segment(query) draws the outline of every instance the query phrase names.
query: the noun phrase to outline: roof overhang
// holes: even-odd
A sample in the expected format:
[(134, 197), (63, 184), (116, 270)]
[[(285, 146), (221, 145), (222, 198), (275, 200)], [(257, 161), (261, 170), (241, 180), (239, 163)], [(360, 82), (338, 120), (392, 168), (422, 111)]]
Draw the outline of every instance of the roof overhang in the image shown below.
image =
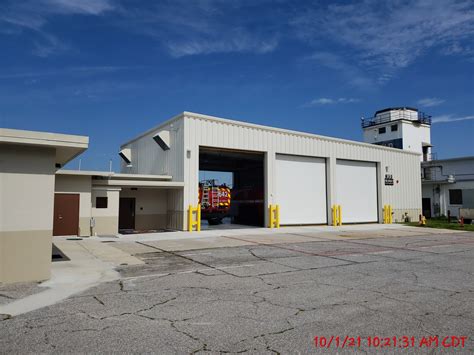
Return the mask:
[(56, 153), (56, 164), (64, 165), (76, 157), (88, 148), (89, 138), (86, 136), (70, 135), (46, 132), (31, 131), (11, 129), (0, 128), (0, 144), (5, 144), (51, 148), (55, 149)]
[(179, 182), (171, 181), (173, 176), (167, 175), (156, 175), (134, 174), (128, 174), (100, 171), (90, 171), (68, 170), (59, 170), (55, 174), (65, 176), (88, 176), (92, 177), (92, 185), (96, 187), (100, 186), (115, 187), (128, 187), (135, 188), (133, 187), (165, 188), (184, 188), (184, 182)]
[(159, 175), (137, 174), (125, 174), (112, 172), (102, 171), (73, 170), (61, 169), (56, 172), (57, 175), (68, 175), (85, 176), (89, 176), (106, 177), (112, 179), (121, 179), (142, 180), (171, 180), (173, 176), (167, 175)]
[(184, 187), (184, 182), (162, 181), (155, 180), (155, 181), (135, 179), (136, 180), (121, 180), (107, 179), (105, 180), (93, 180), (93, 186), (109, 186), (113, 187), (144, 188), (161, 188), (176, 189), (180, 189)]

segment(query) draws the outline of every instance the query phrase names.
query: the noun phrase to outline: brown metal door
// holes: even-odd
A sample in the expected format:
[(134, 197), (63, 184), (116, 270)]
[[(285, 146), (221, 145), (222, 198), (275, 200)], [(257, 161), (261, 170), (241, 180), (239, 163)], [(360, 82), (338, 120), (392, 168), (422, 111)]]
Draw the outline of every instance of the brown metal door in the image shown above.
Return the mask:
[(119, 230), (130, 229), (135, 229), (135, 198), (120, 198), (119, 209)]
[(55, 194), (54, 207), (53, 235), (58, 236), (79, 235), (79, 194)]

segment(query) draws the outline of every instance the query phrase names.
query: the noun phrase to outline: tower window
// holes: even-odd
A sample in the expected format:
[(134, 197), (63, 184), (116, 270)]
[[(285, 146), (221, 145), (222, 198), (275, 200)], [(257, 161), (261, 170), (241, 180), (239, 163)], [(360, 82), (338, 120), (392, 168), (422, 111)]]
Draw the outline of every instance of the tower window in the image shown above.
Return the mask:
[(396, 124), (392, 125), (391, 126), (391, 130), (392, 132), (397, 131), (398, 131), (398, 125)]
[(381, 134), (387, 133), (386, 132), (386, 127), (382, 127), (378, 129), (378, 133)]

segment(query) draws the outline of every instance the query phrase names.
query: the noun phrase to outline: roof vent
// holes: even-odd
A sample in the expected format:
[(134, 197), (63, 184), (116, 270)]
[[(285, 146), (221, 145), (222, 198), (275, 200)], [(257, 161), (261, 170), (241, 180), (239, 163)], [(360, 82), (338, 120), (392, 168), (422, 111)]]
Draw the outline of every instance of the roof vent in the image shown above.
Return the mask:
[(124, 160), (127, 165), (131, 164), (131, 149), (129, 148), (124, 148), (126, 149), (122, 149), (119, 153), (120, 157)]
[(158, 145), (165, 151), (170, 149), (170, 132), (166, 130), (165, 130), (157, 133), (153, 138)]

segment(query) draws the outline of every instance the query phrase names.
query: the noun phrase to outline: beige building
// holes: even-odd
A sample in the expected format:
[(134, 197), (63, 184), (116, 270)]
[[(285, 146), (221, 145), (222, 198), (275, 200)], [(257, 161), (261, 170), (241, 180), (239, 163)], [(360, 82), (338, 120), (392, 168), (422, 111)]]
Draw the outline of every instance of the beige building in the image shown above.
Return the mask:
[[(159, 230), (169, 229), (167, 203), (168, 195), (176, 191), (181, 191), (184, 185), (182, 182), (173, 182), (171, 176), (160, 175), (119, 174), (111, 172), (59, 170), (56, 174), (55, 192), (56, 208), (54, 235), (62, 236), (67, 235), (77, 235), (83, 237), (101, 235), (115, 235), (120, 231), (125, 232)], [(67, 199), (66, 203), (61, 203), (63, 199)], [(61, 214), (62, 219), (58, 220)]]
[(88, 137), (6, 129), (0, 129), (0, 282), (13, 282), (39, 280), (44, 280), (50, 278), (50, 273), (53, 225), (53, 217), (55, 182), (55, 172), (62, 166), (87, 149), (88, 145)]

